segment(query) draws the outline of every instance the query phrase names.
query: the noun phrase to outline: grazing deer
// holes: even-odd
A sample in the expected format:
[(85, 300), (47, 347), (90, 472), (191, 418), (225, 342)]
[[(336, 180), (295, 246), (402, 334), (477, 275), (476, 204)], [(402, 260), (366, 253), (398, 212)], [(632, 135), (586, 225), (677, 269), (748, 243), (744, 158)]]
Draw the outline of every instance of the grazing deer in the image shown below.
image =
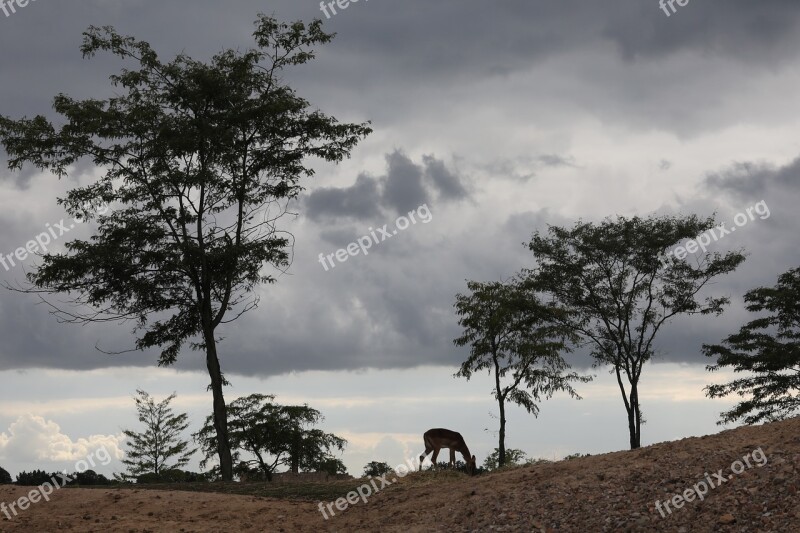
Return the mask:
[(425, 452), (419, 457), (420, 461), (419, 470), (421, 470), (423, 461), (428, 454), (433, 450), (432, 461), (434, 466), (441, 448), (448, 448), (450, 452), (450, 458), (449, 463), (451, 467), (455, 465), (455, 455), (456, 451), (462, 454), (466, 463), (467, 471), (468, 475), (474, 475), (476, 468), (476, 460), (475, 456), (471, 454), (461, 434), (447, 429), (440, 428), (436, 428), (426, 431), (423, 436), (425, 445)]

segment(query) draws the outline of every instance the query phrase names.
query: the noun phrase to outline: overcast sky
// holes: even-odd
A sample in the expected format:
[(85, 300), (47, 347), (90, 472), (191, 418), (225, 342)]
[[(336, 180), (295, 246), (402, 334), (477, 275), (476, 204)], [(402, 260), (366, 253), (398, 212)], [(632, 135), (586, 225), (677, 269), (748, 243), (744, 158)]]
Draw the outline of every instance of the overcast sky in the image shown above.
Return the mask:
[[(645, 369), (643, 444), (718, 431), (716, 415), (730, 404), (703, 398), (702, 386), (725, 376), (707, 374), (701, 344), (720, 340), (748, 319), (741, 300), (746, 289), (775, 283), (777, 276), (800, 263), (797, 245), (800, 160), (800, 57), (800, 5), (790, 0), (691, 1), (667, 17), (655, 0), (573, 1), (365, 0), (338, 11), (324, 25), (338, 37), (318, 51), (316, 60), (286, 74), (286, 80), (315, 107), (346, 122), (372, 121), (373, 133), (339, 166), (309, 160), (315, 171), (293, 216), (282, 223), (296, 238), (291, 269), (261, 291), (261, 308), (222, 329), (221, 365), (234, 385), (226, 391), (227, 400), (253, 392), (276, 393), (280, 402), (307, 402), (327, 416), (325, 427), (351, 441), (342, 459), (355, 474), (371, 459), (397, 463), (420, 452), (423, 431), (441, 425), (462, 432), (480, 461), (493, 449), (497, 419), (486, 375), (468, 382), (451, 377), (467, 353), (451, 341), (460, 333), (453, 308), (454, 295), (467, 289), (465, 280), (501, 280), (534, 263), (524, 244), (537, 229), (618, 215), (713, 214), (730, 229), (737, 215), (758, 204), (760, 213), (711, 246), (712, 252), (744, 248), (749, 257), (742, 267), (713, 286), (713, 293), (733, 298), (724, 316), (677, 320), (661, 335), (656, 363)], [(139, 386), (159, 397), (177, 391), (177, 407), (190, 412), (194, 431), (211, 408), (202, 354), (185, 350), (174, 369), (156, 369), (157, 354), (137, 352), (111, 357), (94, 349), (121, 350), (133, 345), (128, 325), (80, 327), (58, 323), (34, 297), (3, 291), (0, 298), (0, 464), (14, 474), (25, 468), (66, 468), (101, 444), (121, 451), (121, 428), (136, 426), (131, 396)], [(262, 11), (286, 20), (325, 18), (317, 1), (89, 0), (39, 0), (0, 18), (0, 114), (14, 118), (52, 113), (53, 95), (104, 98), (114, 93), (106, 78), (122, 66), (107, 54), (81, 59), (81, 33), (90, 25), (106, 25), (149, 42), (165, 61), (181, 51), (203, 61), (224, 48), (250, 48), (255, 15)], [(595, 369), (596, 382), (579, 388), (583, 401), (558, 398), (544, 404), (539, 419), (512, 409), (508, 445), (538, 457), (625, 449), (628, 440), (623, 406), (608, 369)], [(32, 169), (11, 173), (0, 151), (0, 254), (7, 255), (67, 216), (55, 201), (72, 187), (95, 180), (99, 171), (83, 164), (62, 181)], [(317, 260), (386, 225), (412, 210), (418, 220), (363, 255), (326, 267)], [(20, 282), (37, 258), (6, 268), (0, 265), (0, 281)], [(90, 236), (92, 227), (77, 226), (51, 248), (57, 252), (68, 238)], [(570, 362), (586, 371), (589, 362), (577, 355)]]

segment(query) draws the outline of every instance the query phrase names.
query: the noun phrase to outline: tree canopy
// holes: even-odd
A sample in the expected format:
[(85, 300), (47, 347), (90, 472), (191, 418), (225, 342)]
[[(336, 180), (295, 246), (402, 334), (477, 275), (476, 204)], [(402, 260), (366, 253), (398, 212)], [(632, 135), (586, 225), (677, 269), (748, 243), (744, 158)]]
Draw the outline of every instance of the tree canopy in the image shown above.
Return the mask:
[[(255, 467), (268, 481), (279, 467), (287, 467), (291, 472), (310, 471), (325, 471), (332, 474), (345, 472), (344, 465), (331, 454), (335, 450), (343, 451), (346, 441), (331, 433), (327, 433), (314, 426), (323, 420), (323, 414), (307, 405), (297, 406), (285, 406), (274, 403), (275, 395), (253, 394), (230, 402), (228, 408), (230, 439), (234, 460), (246, 468)], [(216, 434), (213, 427), (213, 417), (209, 416), (201, 430), (194, 435), (201, 445), (206, 457), (200, 465), (205, 466), (214, 456)]]
[(549, 318), (559, 310), (541, 304), (534, 293), (521, 282), (516, 280), (511, 282), (468, 282), (469, 295), (457, 294), (455, 306), (460, 325), (464, 328), (462, 335), (453, 341), (458, 346), (470, 346), (470, 355), (462, 364), (455, 376), (470, 379), (475, 372), (486, 371), (494, 375), (495, 383), (493, 394), (498, 403), (500, 419), (499, 436), (499, 465), (505, 465), (506, 403), (511, 401), (537, 416), (539, 411), (538, 402), (543, 398), (550, 398), (555, 392), (564, 391), (576, 398), (580, 398), (570, 384), (576, 381), (585, 382), (591, 379), (574, 373), (564, 373), (570, 368), (561, 354), (570, 350), (567, 342), (570, 332)]
[(609, 365), (617, 380), (627, 414), (631, 449), (640, 447), (643, 418), (639, 396), (639, 382), (644, 366), (656, 352), (655, 337), (671, 319), (679, 315), (720, 315), (729, 301), (728, 297), (707, 295), (702, 292), (714, 278), (733, 271), (745, 258), (740, 251), (732, 251), (725, 254), (704, 252), (693, 259), (668, 255), (668, 250), (685, 239), (692, 239), (717, 225), (712, 217), (705, 219), (693, 216), (619, 217), (596, 223), (578, 221), (572, 229), (552, 225), (546, 233), (535, 232), (528, 246), (536, 261), (535, 267), (525, 271), (533, 289), (547, 295), (565, 311), (553, 317), (582, 338), (582, 346), (588, 346), (597, 366)]
[(742, 420), (747, 424), (779, 420), (789, 417), (800, 408), (800, 268), (795, 268), (779, 276), (777, 284), (773, 287), (761, 287), (748, 291), (744, 298), (748, 312), (763, 314), (743, 326), (738, 333), (730, 335), (718, 345), (703, 345), (703, 353), (709, 357), (717, 357), (717, 363), (706, 367), (709, 371), (715, 371), (726, 368), (746, 375), (729, 383), (710, 385), (705, 389), (708, 396), (714, 398), (723, 397), (734, 394), (744, 399), (728, 411), (721, 413), (720, 424)]

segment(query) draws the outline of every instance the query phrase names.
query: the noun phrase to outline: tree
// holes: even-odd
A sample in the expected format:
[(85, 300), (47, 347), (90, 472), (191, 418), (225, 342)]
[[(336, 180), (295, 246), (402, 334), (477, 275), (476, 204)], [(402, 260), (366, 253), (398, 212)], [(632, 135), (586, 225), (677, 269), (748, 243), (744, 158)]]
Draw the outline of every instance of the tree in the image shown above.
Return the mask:
[(13, 480), (9, 472), (4, 469), (0, 466), (0, 485), (5, 484), (12, 484)]
[[(504, 450), (505, 454), (503, 465), (519, 465), (525, 463), (527, 455), (523, 450), (513, 449)], [(499, 448), (495, 448), (491, 454), (487, 456), (482, 467), (487, 470), (494, 470), (498, 468), (501, 463), (499, 459), (501, 450)]]
[(703, 253), (691, 264), (686, 257), (667, 256), (666, 251), (684, 239), (692, 239), (716, 226), (713, 217), (703, 220), (693, 215), (685, 217), (619, 217), (615, 220), (607, 219), (598, 224), (578, 222), (571, 230), (551, 225), (546, 235), (535, 231), (529, 246), (537, 262), (536, 269), (526, 270), (531, 286), (550, 295), (566, 312), (556, 316), (556, 320), (582, 337), (584, 345), (589, 345), (596, 366), (609, 365), (616, 378), (626, 409), (631, 450), (640, 447), (643, 418), (639, 398), (639, 381), (645, 364), (655, 352), (654, 340), (664, 325), (677, 315), (721, 314), (730, 299), (709, 297), (701, 300), (699, 294), (713, 278), (733, 271), (744, 259), (742, 252)]
[[(499, 440), (499, 465), (504, 465), (506, 459), (505, 446), (506, 424), (505, 404), (510, 401), (525, 408), (528, 412), (538, 416), (540, 398), (550, 398), (556, 391), (565, 391), (575, 398), (580, 398), (569, 383), (573, 381), (587, 382), (592, 378), (579, 376), (575, 373), (563, 374), (570, 368), (559, 352), (570, 351), (566, 343), (568, 334), (559, 326), (544, 319), (555, 311), (540, 304), (534, 293), (518, 282), (503, 283), (499, 282), (484, 283), (468, 281), (469, 295), (457, 294), (455, 308), (465, 332), (453, 342), (458, 346), (470, 345), (470, 355), (462, 364), (455, 377), (465, 377), (468, 381), (475, 372), (487, 370), (495, 376), (494, 397), (498, 404), (500, 417)], [(509, 381), (503, 381), (508, 374)]]
[[(333, 449), (343, 450), (347, 441), (332, 434), (313, 427), (323, 420), (321, 413), (307, 405), (297, 406), (284, 406), (274, 403), (275, 395), (254, 394), (232, 401), (228, 407), (228, 423), (234, 460), (241, 463), (240, 468), (248, 470), (254, 465), (266, 480), (272, 480), (272, 473), (282, 466), (288, 467), (290, 472), (311, 471), (325, 471), (329, 473), (346, 473), (344, 465), (330, 454)], [(201, 446), (206, 457), (201, 463), (204, 468), (213, 456), (216, 448), (216, 434), (213, 427), (213, 417), (208, 417), (203, 428), (193, 436)], [(242, 461), (242, 452), (252, 457)]]
[(711, 372), (730, 366), (736, 373), (745, 373), (747, 377), (739, 378), (729, 383), (710, 385), (705, 388), (707, 396), (715, 398), (736, 394), (744, 399), (729, 411), (721, 413), (720, 424), (742, 420), (747, 424), (786, 419), (800, 408), (800, 325), (800, 268), (795, 268), (779, 276), (777, 284), (773, 287), (760, 287), (747, 292), (744, 298), (747, 310), (754, 313), (767, 313), (741, 327), (738, 333), (730, 335), (719, 345), (703, 345), (703, 351), (706, 356), (717, 357), (717, 363), (706, 367)]
[[(18, 170), (26, 162), (64, 177), (75, 162), (87, 157), (106, 172), (97, 182), (71, 190), (60, 202), (71, 215), (97, 220), (97, 233), (88, 241), (76, 240), (66, 243), (67, 254), (44, 254), (41, 265), (27, 276), (32, 285), (26, 292), (70, 293), (76, 309), (53, 308), (59, 319), (72, 322), (134, 321), (137, 351), (160, 347), (159, 365), (173, 365), (184, 344), (205, 352), (213, 400), (215, 429), (222, 479), (232, 480), (232, 461), (227, 430), (223, 387), (226, 383), (218, 355), (219, 327), (258, 306), (257, 285), (277, 280), (262, 267), (288, 268), (291, 239), (276, 226), (302, 188), (300, 180), (315, 174), (303, 161), (310, 156), (333, 162), (341, 161), (370, 130), (367, 124), (343, 124), (315, 109), (282, 81), (282, 70), (313, 60), (313, 46), (330, 42), (333, 36), (322, 31), (321, 22), (284, 24), (260, 14), (254, 34), (256, 49), (222, 51), (205, 64), (183, 54), (163, 63), (148, 43), (118, 34), (110, 27), (87, 29), (81, 49), (85, 58), (104, 50), (139, 66), (110, 77), (117, 95), (107, 100), (75, 100), (63, 94), (56, 97), (53, 106), (66, 122), (58, 128), (42, 116), (17, 121), (0, 116), (0, 140), (7, 150), (9, 169)], [(112, 213), (96, 215), (86, 205), (111, 205)]]
[(145, 425), (145, 430), (140, 433), (130, 430), (122, 430), (128, 439), (126, 443), (128, 450), (122, 462), (128, 467), (128, 472), (118, 477), (130, 480), (144, 474), (152, 474), (157, 477), (166, 471), (179, 468), (188, 464), (190, 457), (198, 450), (189, 448), (188, 441), (181, 440), (180, 435), (188, 428), (188, 417), (186, 413), (174, 414), (170, 404), (177, 395), (173, 394), (157, 404), (149, 394), (142, 390), (137, 390), (138, 397), (134, 397), (138, 414), (138, 420)]
[(393, 472), (393, 469), (388, 463), (384, 462), (370, 461), (364, 468), (364, 477), (379, 477), (387, 473)]
[(332, 476), (343, 474), (348, 474), (347, 469), (343, 462), (339, 459), (334, 457), (328, 457), (321, 459), (315, 463), (309, 468), (305, 469), (304, 471), (324, 472)]

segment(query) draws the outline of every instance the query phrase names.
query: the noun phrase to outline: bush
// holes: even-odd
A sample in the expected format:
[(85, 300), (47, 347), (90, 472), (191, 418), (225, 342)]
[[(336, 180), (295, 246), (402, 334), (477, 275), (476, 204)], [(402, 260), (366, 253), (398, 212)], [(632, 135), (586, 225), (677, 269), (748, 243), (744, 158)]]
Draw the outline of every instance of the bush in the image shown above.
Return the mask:
[[(518, 449), (509, 448), (505, 450), (505, 463), (504, 467), (517, 466), (525, 463), (527, 454), (523, 451)], [(498, 468), (499, 458), (499, 448), (495, 448), (493, 452), (485, 459), (483, 466), (484, 470), (494, 470)]]
[(16, 485), (29, 486), (38, 486), (51, 481), (51, 475), (41, 470), (34, 470), (29, 473), (24, 471), (19, 473), (16, 480)]
[(1, 467), (0, 468), (0, 485), (5, 484), (12, 484), (13, 480), (11, 476), (8, 471), (7, 471)]
[(202, 483), (210, 481), (208, 474), (188, 471), (184, 471), (184, 482), (191, 483)]
[(77, 473), (77, 472), (70, 475), (71, 480), (68, 485), (94, 486), (97, 485), (109, 485), (113, 482), (101, 474), (97, 474), (94, 470), (86, 470), (88, 471)]
[(379, 477), (385, 474), (393, 471), (393, 469), (388, 463), (384, 462), (371, 461), (364, 468), (364, 476), (367, 477), (371, 476), (374, 477)]
[(567, 461), (579, 458), (588, 457), (591, 455), (589, 454), (574, 453), (569, 455), (565, 456), (563, 460)]
[(153, 473), (145, 473), (147, 474), (142, 474), (136, 477), (136, 484), (144, 484), (161, 483), (160, 475)]
[(179, 469), (171, 469), (163, 471), (159, 474), (151, 473), (142, 474), (136, 477), (136, 482), (142, 484), (167, 483), (185, 483), (206, 482), (210, 479), (207, 474), (187, 471), (183, 471)]
[[(465, 462), (461, 460), (456, 460), (453, 468), (451, 468), (449, 462), (439, 462), (434, 465), (434, 468), (438, 470), (452, 470), (464, 473), (465, 475), (467, 472), (467, 466)], [(489, 470), (484, 467), (476, 465), (474, 472), (474, 475), (478, 475), (486, 473)]]

